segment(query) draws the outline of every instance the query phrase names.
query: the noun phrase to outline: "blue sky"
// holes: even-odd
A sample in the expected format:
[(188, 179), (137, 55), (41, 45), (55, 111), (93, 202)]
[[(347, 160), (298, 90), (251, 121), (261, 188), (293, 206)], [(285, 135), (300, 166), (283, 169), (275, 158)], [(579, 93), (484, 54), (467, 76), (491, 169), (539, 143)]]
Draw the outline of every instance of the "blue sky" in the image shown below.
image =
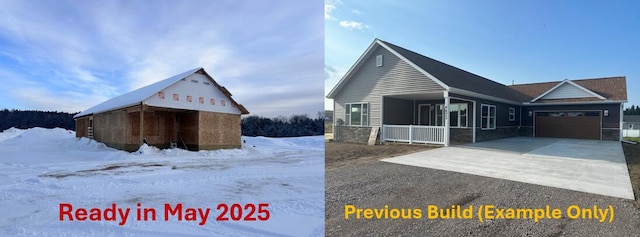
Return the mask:
[[(515, 84), (616, 76), (627, 76), (628, 102), (626, 108), (632, 104), (640, 105), (640, 11), (640, 1), (615, 1), (615, 5), (608, 1), (474, 1), (470, 0), (456, 1), (362, 1), (326, 0), (325, 5), (325, 96), (375, 38), (381, 39), (504, 84)], [(331, 101), (325, 98), (325, 108), (332, 109)]]
[(197, 67), (203, 67), (216, 81), (230, 90), (235, 100), (245, 105), (252, 114), (270, 117), (306, 113), (313, 117), (323, 109), (322, 99), (323, 31), (323, 1), (80, 1), (2, 1), (0, 14), (0, 108), (78, 112), (115, 96)]

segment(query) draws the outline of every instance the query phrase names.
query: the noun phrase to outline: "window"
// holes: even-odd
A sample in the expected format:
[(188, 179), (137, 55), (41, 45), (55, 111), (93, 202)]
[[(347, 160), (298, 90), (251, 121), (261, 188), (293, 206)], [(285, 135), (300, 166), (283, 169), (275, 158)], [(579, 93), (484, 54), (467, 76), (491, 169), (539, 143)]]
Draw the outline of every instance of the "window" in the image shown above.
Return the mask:
[(492, 105), (488, 105), (482, 104), (481, 107), (481, 128), (484, 129), (495, 129), (496, 127), (496, 107)]
[(178, 101), (179, 101), (179, 95), (174, 93), (173, 96), (173, 100)]
[(226, 106), (226, 101), (225, 100), (221, 100), (220, 102), (221, 106), (224, 106), (222, 107)]
[(210, 104), (213, 105), (215, 105), (215, 99), (211, 98), (210, 100)]
[(442, 104), (438, 104), (436, 107), (436, 112), (435, 110), (436, 116), (436, 126), (443, 126), (443, 111), (444, 105)]
[(465, 102), (464, 104), (459, 104), (459, 111), (458, 109), (459, 115), (459, 120), (458, 125), (460, 127), (467, 127), (467, 122), (468, 106)]
[(192, 96), (189, 95), (186, 97), (187, 101), (188, 102), (192, 102)]
[[(468, 107), (467, 103), (457, 103), (449, 105), (449, 109), (450, 127), (467, 127)], [(443, 121), (443, 113), (444, 105), (439, 103), (436, 107), (436, 126), (443, 126), (444, 122)]]
[(591, 117), (598, 117), (600, 116), (600, 112), (598, 111), (585, 111), (584, 116)]
[(159, 93), (158, 91), (158, 96), (160, 99), (164, 99), (165, 98), (164, 93), (165, 92), (160, 91)]
[(347, 103), (346, 105), (345, 116), (346, 125), (359, 126), (368, 126), (368, 114), (369, 108), (368, 103)]
[(198, 83), (198, 80), (196, 80), (192, 79), (191, 82), (196, 83)]
[(509, 110), (509, 121), (515, 121), (515, 108), (510, 107)]
[(377, 55), (376, 58), (376, 67), (382, 67), (383, 65), (383, 55)]
[(453, 127), (458, 127), (459, 123), (459, 109), (458, 111), (459, 105), (457, 104), (450, 104), (449, 107), (449, 118), (450, 126)]
[(199, 102), (200, 104), (204, 104), (204, 97), (199, 97)]

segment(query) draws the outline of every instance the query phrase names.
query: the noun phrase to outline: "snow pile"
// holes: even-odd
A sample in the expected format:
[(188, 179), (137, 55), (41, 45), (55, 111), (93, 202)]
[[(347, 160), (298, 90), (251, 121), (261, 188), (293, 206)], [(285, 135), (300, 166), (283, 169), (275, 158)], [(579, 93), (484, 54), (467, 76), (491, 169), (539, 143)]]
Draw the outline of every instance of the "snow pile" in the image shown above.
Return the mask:
[(112, 148), (109, 148), (103, 143), (98, 142), (94, 140), (84, 137), (77, 139), (69, 139), (66, 141), (61, 143), (60, 145), (64, 148), (69, 149), (73, 149), (89, 151), (94, 151), (109, 150)]
[[(23, 130), (12, 128), (0, 133), (0, 214), (0, 236), (41, 236), (45, 235), (64, 236), (109, 236), (113, 235), (140, 236), (324, 236), (324, 150), (323, 137), (284, 138), (242, 137), (246, 140), (241, 149), (202, 151), (195, 152), (178, 149), (160, 149), (143, 144), (137, 152), (130, 153), (110, 148), (101, 143), (85, 138), (75, 138), (73, 130), (36, 128)], [(59, 203), (70, 203), (75, 207), (104, 208), (115, 204), (135, 212), (137, 204), (157, 209), (156, 221), (136, 221), (133, 215), (129, 216), (126, 225), (119, 226), (117, 222), (101, 221), (59, 221)], [(215, 220), (220, 213), (215, 207), (221, 203), (225, 204), (268, 203), (271, 218), (267, 221), (236, 221), (220, 222)], [(178, 204), (200, 208), (212, 208), (205, 225), (199, 226), (196, 222), (178, 221), (176, 216), (164, 221), (164, 204)]]
[[(10, 128), (9, 134), (11, 134), (6, 137), (12, 137), (3, 142), (9, 142), (13, 140), (18, 143), (27, 142), (35, 142), (57, 140), (75, 137), (75, 132), (67, 130), (61, 128), (47, 129), (38, 127), (24, 130), (20, 129)], [(15, 131), (20, 130), (22, 131)]]
[(146, 155), (156, 155), (161, 153), (161, 150), (158, 148), (153, 146), (149, 146), (146, 144), (142, 144), (136, 152), (136, 153)]
[(17, 129), (17, 128), (12, 127), (10, 128), (5, 130), (1, 133), (0, 134), (0, 142), (20, 135), (26, 130), (21, 129)]
[(249, 137), (243, 136), (242, 139), (249, 145), (255, 146), (270, 147), (289, 147), (294, 149), (298, 148), (307, 149), (324, 149), (324, 140), (318, 138), (324, 138), (321, 136), (299, 137), (291, 138), (279, 138), (257, 137)]

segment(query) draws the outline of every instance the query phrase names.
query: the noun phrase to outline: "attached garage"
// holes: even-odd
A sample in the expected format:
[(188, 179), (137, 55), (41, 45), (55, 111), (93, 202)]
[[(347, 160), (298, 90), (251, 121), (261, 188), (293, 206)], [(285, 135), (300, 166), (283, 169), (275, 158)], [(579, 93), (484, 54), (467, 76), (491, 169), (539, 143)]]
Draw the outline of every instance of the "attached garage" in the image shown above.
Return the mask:
[(601, 111), (535, 111), (535, 137), (542, 137), (566, 138), (581, 139), (586, 139), (601, 140), (601, 127), (602, 122), (601, 115)]

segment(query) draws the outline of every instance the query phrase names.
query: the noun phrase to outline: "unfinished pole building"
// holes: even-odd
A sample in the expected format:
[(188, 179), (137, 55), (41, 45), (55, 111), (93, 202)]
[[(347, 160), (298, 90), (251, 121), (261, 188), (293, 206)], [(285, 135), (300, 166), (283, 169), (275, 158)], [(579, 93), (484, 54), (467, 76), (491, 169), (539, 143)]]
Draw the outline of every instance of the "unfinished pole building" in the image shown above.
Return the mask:
[(231, 94), (225, 87), (221, 86), (202, 68), (196, 68), (158, 82), (124, 94), (92, 107), (74, 116), (76, 123), (76, 137), (87, 137), (103, 143), (110, 147), (127, 151), (136, 151), (145, 141), (148, 145), (163, 148), (169, 148), (176, 147), (191, 150), (209, 150), (214, 149), (241, 148), (241, 115), (249, 113), (245, 107), (234, 100)]

